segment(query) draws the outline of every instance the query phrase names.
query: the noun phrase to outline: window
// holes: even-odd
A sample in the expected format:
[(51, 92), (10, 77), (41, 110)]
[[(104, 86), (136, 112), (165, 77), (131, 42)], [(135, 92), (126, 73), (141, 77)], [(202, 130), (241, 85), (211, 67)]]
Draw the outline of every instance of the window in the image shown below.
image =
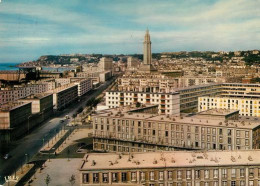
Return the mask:
[(252, 177), (254, 176), (254, 170), (255, 169), (251, 168), (249, 170), (249, 176)]
[(213, 184), (213, 186), (218, 186), (218, 184), (219, 186), (218, 181), (214, 181)]
[(154, 180), (154, 172), (152, 170), (150, 173), (150, 180)]
[(222, 169), (222, 176), (223, 178), (227, 178), (227, 169)]
[(93, 173), (93, 183), (98, 183), (99, 181), (99, 173)]
[(187, 170), (186, 175), (186, 179), (191, 179), (191, 170)]
[(227, 186), (227, 181), (222, 181), (222, 186)]
[(245, 169), (240, 169), (240, 177), (244, 177), (245, 175)]
[(163, 180), (164, 176), (164, 172), (160, 171), (159, 174), (159, 180)]
[(236, 186), (236, 181), (231, 181), (231, 186)]
[(141, 181), (145, 181), (145, 172), (140, 172), (140, 179)]
[(200, 179), (200, 170), (195, 170), (195, 179)]
[(117, 182), (118, 180), (118, 173), (112, 173), (112, 182)]
[(245, 133), (245, 137), (248, 138), (249, 138), (249, 132), (247, 130)]
[(122, 182), (126, 182), (127, 180), (127, 173), (126, 172), (122, 172), (121, 174), (121, 178)]
[(240, 181), (240, 186), (245, 186), (245, 181)]
[(209, 182), (205, 182), (204, 185), (205, 186), (209, 186)]
[(182, 171), (177, 171), (177, 179), (182, 179)]
[(236, 137), (240, 137), (240, 131), (238, 131), (240, 130), (236, 131)]
[(204, 174), (205, 173), (205, 175), (204, 175), (205, 179), (208, 179), (209, 177), (209, 170), (205, 170)]
[(82, 180), (83, 178), (82, 182), (84, 183), (88, 183), (89, 181), (89, 174), (87, 173), (83, 173), (82, 176)]
[(108, 173), (103, 173), (103, 182), (106, 183), (108, 182)]
[(168, 180), (172, 180), (172, 176), (173, 172), (172, 171), (168, 171)]
[(218, 178), (218, 169), (214, 169), (213, 173), (213, 177), (216, 178)]
[(236, 169), (231, 169), (231, 175), (233, 178), (236, 177)]
[(136, 181), (136, 172), (131, 172), (131, 181)]
[(249, 186), (254, 186), (254, 181), (252, 180), (249, 181)]

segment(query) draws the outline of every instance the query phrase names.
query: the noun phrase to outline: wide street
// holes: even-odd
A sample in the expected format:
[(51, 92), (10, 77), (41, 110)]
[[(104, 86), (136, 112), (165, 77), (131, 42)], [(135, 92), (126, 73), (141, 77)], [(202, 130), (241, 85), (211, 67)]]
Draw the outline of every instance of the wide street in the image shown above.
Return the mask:
[(103, 84), (95, 90), (93, 90), (81, 99), (81, 101), (71, 106), (63, 111), (59, 116), (47, 121), (39, 127), (34, 130), (28, 135), (16, 142), (14, 147), (9, 153), (11, 156), (11, 158), (7, 160), (3, 159), (3, 157), (0, 158), (0, 184), (3, 184), (4, 180), (4, 176), (9, 176), (21, 167), (22, 163), (23, 164), (32, 157), (42, 148), (43, 144), (53, 137), (62, 127), (62, 126), (67, 124), (68, 122), (66, 119), (62, 124), (59, 120), (64, 119), (65, 115), (69, 115), (71, 116), (76, 112), (78, 108), (82, 107), (84, 108), (87, 101), (97, 96), (103, 92), (111, 83), (115, 79), (111, 79)]

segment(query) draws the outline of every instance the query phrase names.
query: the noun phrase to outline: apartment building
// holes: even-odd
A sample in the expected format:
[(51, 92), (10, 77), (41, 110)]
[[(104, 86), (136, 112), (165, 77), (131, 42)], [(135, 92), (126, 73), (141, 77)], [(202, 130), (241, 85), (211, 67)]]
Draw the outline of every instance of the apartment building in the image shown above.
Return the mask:
[(69, 104), (76, 100), (77, 100), (78, 96), (78, 87), (79, 86), (72, 83), (67, 85), (60, 87), (50, 91), (47, 92), (53, 94), (53, 101), (54, 109), (59, 110), (63, 109)]
[[(118, 91), (113, 91), (113, 90), (106, 92), (106, 105), (111, 108), (117, 107), (121, 105), (127, 105), (132, 104), (138, 102), (145, 104), (164, 104), (166, 107), (159, 107), (166, 111), (159, 112), (166, 114), (172, 114), (171, 110), (177, 107), (177, 104), (180, 104), (180, 111), (183, 111), (191, 109), (197, 108), (198, 102), (198, 97), (203, 96), (212, 96), (217, 95), (221, 92), (220, 84), (204, 84), (206, 85), (201, 85), (188, 87), (184, 88), (178, 88), (174, 89), (174, 91), (166, 93), (148, 92), (128, 91), (130, 92)], [(176, 105), (171, 107), (170, 105)]]
[(118, 90), (121, 91), (135, 91), (164, 92), (168, 92), (173, 90), (176, 88), (181, 88), (199, 85), (209, 84), (216, 83), (221, 83), (225, 82), (225, 78), (206, 76), (188, 76), (176, 77), (174, 78), (166, 75), (158, 74), (151, 74), (147, 75), (139, 74), (127, 74), (117, 80), (118, 86)]
[(133, 109), (129, 107), (122, 107), (117, 108), (101, 111), (94, 115), (93, 116), (93, 145), (95, 150), (114, 152), (135, 152), (139, 151), (148, 152), (163, 150), (190, 149), (198, 150), (202, 149), (209, 150), (222, 150), (226, 149), (230, 150), (239, 149), (251, 149), (259, 146), (259, 141), (255, 141), (253, 145), (253, 136), (258, 131), (256, 130), (260, 123), (258, 118), (239, 117), (238, 111), (234, 111), (222, 109), (205, 111), (192, 116), (166, 116), (155, 114), (140, 112), (139, 109)]
[(53, 95), (49, 93), (41, 93), (43, 94), (38, 94), (29, 96), (25, 98), (18, 100), (19, 102), (30, 103), (32, 104), (32, 114), (40, 113), (45, 117), (43, 118), (48, 118), (53, 112)]
[(120, 106), (124, 106), (138, 103), (146, 104), (150, 105), (150, 104), (154, 105), (158, 105), (159, 113), (162, 114), (179, 115), (180, 113), (180, 97), (179, 93), (176, 92), (172, 93), (166, 93), (168, 94), (162, 93), (156, 93), (136, 92), (118, 92), (108, 91), (110, 92), (106, 92), (106, 105), (110, 108), (114, 108)]
[(200, 97), (199, 100), (198, 107), (198, 111), (202, 111), (214, 108), (231, 109), (235, 109), (239, 110), (239, 114), (243, 116), (249, 116), (260, 117), (260, 99), (258, 98), (252, 98), (232, 97), (211, 97), (207, 96), (209, 97)]
[(30, 95), (43, 93), (44, 92), (48, 91), (48, 85), (45, 83), (40, 83), (38, 84), (32, 84), (25, 86), (16, 87), (12, 88), (2, 88), (0, 91), (0, 104), (4, 104), (8, 102), (12, 102), (22, 98), (24, 98)]
[(80, 97), (84, 95), (92, 89), (92, 81), (89, 77), (88, 79), (82, 78), (84, 79), (79, 79), (73, 84), (77, 85), (78, 89), (78, 96)]
[(201, 96), (198, 100), (198, 111), (202, 111), (214, 108), (232, 109), (236, 109), (239, 110), (240, 115), (245, 116), (249, 116), (260, 117), (260, 85), (258, 84), (252, 84), (232, 83), (226, 83), (221, 85), (221, 91), (219, 95), (215, 96)]
[(260, 98), (260, 84), (252, 84), (234, 83), (225, 83), (223, 84), (222, 85), (222, 91), (221, 95), (224, 96), (233, 97), (250, 98)]
[(101, 185), (142, 186), (221, 186), (256, 186), (260, 185), (260, 150), (237, 150), (235, 151), (215, 151), (201, 152), (181, 151), (167, 152), (139, 153), (93, 153), (85, 155), (79, 169), (80, 173), (80, 186)]
[(32, 108), (31, 110), (32, 105), (30, 101), (30, 103), (14, 102), (13, 102), (11, 103), (1, 105), (0, 112), (0, 142), (8, 142), (10, 141), (15, 137), (17, 133), (21, 134), (24, 133), (24, 130), (20, 130), (22, 125), (23, 127), (27, 126), (27, 122), (32, 113), (31, 112)]

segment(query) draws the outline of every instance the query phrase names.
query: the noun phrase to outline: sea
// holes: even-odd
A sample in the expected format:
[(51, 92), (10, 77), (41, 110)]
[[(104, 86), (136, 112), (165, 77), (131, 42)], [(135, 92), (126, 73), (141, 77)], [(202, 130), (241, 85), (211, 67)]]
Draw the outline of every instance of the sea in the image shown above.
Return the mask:
[[(1, 72), (3, 70), (7, 71), (6, 70), (8, 71), (9, 70), (17, 70), (19, 69), (15, 66), (19, 64), (20, 63), (14, 63), (10, 62), (8, 63), (0, 63), (0, 68)], [(53, 67), (44, 67), (41, 69), (49, 71), (55, 71), (62, 72), (67, 71), (73, 69), (73, 67), (61, 67), (57, 68)]]
[(14, 67), (20, 63), (14, 63), (10, 62), (8, 63), (0, 63), (0, 70), (18, 70), (18, 68), (16, 67)]

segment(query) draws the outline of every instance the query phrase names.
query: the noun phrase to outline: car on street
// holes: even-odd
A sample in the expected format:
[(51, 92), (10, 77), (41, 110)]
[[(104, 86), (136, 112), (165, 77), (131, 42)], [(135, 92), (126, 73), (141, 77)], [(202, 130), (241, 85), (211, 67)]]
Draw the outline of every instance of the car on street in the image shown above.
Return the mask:
[(6, 160), (10, 158), (11, 156), (9, 154), (5, 154), (3, 158)]

